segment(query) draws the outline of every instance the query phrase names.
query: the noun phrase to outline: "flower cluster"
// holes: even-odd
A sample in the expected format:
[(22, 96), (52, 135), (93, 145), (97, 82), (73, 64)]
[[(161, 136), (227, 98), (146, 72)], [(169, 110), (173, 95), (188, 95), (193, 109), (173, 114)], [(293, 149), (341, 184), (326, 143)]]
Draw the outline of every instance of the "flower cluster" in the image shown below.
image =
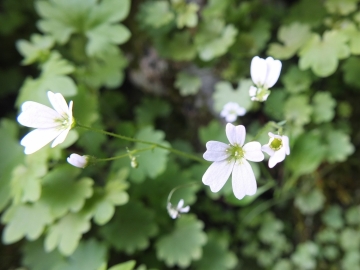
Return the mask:
[(228, 103), (224, 105), (223, 109), (220, 114), (223, 118), (224, 117), (227, 122), (232, 122), (236, 121), (237, 117), (240, 116), (244, 116), (246, 113), (246, 109), (240, 106), (238, 103), (234, 102), (228, 102)]
[(190, 208), (190, 206), (188, 206), (184, 207), (184, 200), (182, 199), (177, 203), (179, 204), (175, 207), (169, 202), (167, 205), (167, 210), (171, 218), (174, 219), (178, 218), (181, 214), (181, 213), (185, 213), (189, 212)]

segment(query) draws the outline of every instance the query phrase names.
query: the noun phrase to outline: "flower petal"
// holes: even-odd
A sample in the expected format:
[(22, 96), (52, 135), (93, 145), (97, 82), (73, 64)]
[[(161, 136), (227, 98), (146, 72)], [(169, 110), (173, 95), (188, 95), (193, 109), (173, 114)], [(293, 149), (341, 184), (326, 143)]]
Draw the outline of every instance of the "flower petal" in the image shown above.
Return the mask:
[(255, 97), (257, 93), (258, 88), (257, 88), (253, 86), (251, 86), (249, 90), (249, 93), (250, 97)]
[(21, 125), (33, 128), (50, 128), (58, 126), (60, 124), (55, 120), (61, 117), (56, 111), (42, 104), (32, 101), (28, 101), (22, 104), (22, 113), (18, 116), (17, 120)]
[(47, 92), (49, 100), (55, 110), (63, 117), (68, 117), (69, 108), (68, 107), (65, 99), (62, 94), (58, 93), (54, 93), (50, 91)]
[(231, 161), (225, 160), (224, 161), (220, 161), (212, 163), (205, 173), (202, 178), (202, 182), (206, 185), (210, 186), (211, 191), (214, 192), (218, 192), (224, 185), (228, 179), (234, 166), (235, 161)]
[(264, 155), (261, 150), (261, 144), (258, 142), (249, 142), (243, 146), (244, 153), (244, 157), (248, 160), (256, 162), (259, 162), (263, 160), (264, 159)]
[(274, 155), (273, 155), (270, 157), (268, 165), (269, 165), (269, 168), (273, 168), (277, 163), (282, 162), (285, 158), (285, 150), (286, 149), (282, 148), (277, 151), (275, 151)]
[(59, 130), (62, 131), (59, 135), (53, 142), (51, 146), (52, 148), (63, 142), (64, 142), (64, 141), (70, 130), (70, 127), (64, 130)]
[(184, 200), (182, 199), (180, 199), (179, 203), (178, 201), (177, 209), (181, 209), (182, 208), (184, 204)]
[(190, 206), (185, 206), (187, 207), (181, 207), (183, 208), (179, 209), (179, 212), (184, 213), (185, 213), (189, 212), (190, 208)]
[(229, 148), (229, 145), (226, 144), (221, 142), (215, 141), (210, 141), (206, 143), (207, 151), (203, 154), (203, 158), (208, 161), (220, 161), (225, 159), (228, 158), (229, 154), (225, 151)]
[(265, 144), (267, 145), (263, 145), (261, 149), (261, 150), (271, 156), (274, 155), (275, 151), (274, 150), (270, 148), (269, 144)]
[(255, 84), (260, 87), (261, 86), (263, 86), (265, 82), (267, 74), (267, 64), (265, 60), (257, 56), (256, 56), (252, 59), (251, 64), (251, 69), (250, 67), (251, 77), (254, 83)]
[(77, 154), (73, 153), (75, 154), (71, 154), (67, 159), (68, 163), (69, 163), (74, 166), (77, 167), (81, 168), (85, 168), (88, 162), (87, 156), (81, 156)]
[(235, 126), (229, 123), (226, 126), (226, 134), (229, 141), (232, 145), (238, 144), (237, 145), (241, 146), (244, 144), (246, 133), (245, 127), (242, 125)]
[(24, 146), (25, 146), (25, 151), (24, 149), (25, 154), (31, 154), (37, 151), (43, 147), (59, 135), (60, 131), (57, 129), (51, 128), (47, 128), (49, 129), (36, 129), (30, 132), (21, 140), (20, 144)]
[(240, 160), (242, 161), (236, 163), (233, 170), (232, 177), (232, 185), (234, 194), (236, 198), (241, 199), (246, 195), (253, 195), (256, 193), (257, 189), (257, 185), (255, 177), (252, 169), (249, 163), (244, 159)]
[(266, 61), (267, 69), (266, 82), (265, 80), (264, 86), (267, 88), (271, 88), (277, 81), (279, 77), (281, 70), (282, 64), (279, 60), (275, 60), (271, 57), (269, 57), (264, 61)]
[(290, 155), (289, 139), (287, 136), (282, 136), (283, 146), (285, 150), (286, 155)]

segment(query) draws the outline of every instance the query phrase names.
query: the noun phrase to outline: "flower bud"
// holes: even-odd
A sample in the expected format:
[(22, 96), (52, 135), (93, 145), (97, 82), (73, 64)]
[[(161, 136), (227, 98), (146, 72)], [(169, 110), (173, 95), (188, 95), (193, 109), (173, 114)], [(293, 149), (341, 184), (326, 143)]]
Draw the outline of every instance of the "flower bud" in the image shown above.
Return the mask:
[(88, 164), (90, 159), (90, 156), (85, 155), (81, 156), (77, 154), (74, 153), (70, 155), (71, 156), (67, 158), (68, 163), (69, 163), (74, 166), (77, 167), (81, 168), (85, 168)]

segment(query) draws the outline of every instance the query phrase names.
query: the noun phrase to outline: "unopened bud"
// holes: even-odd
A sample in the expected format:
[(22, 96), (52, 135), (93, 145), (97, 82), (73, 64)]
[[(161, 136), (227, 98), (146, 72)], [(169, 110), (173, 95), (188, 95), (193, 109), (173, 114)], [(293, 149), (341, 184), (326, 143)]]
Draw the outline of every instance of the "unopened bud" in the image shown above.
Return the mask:
[(134, 168), (138, 168), (139, 164), (136, 158), (137, 157), (131, 157), (131, 167)]

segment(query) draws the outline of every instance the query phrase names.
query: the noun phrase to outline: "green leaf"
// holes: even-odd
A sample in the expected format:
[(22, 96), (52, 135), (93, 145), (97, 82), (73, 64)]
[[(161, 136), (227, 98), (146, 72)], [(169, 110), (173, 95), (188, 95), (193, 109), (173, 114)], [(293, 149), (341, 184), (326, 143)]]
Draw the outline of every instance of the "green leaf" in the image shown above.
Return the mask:
[(344, 270), (349, 270), (356, 269), (360, 263), (360, 255), (358, 250), (354, 250), (346, 252), (342, 260), (341, 261), (341, 265)]
[(23, 254), (22, 261), (23, 265), (28, 267), (29, 269), (36, 270), (57, 270), (59, 265), (62, 265), (66, 260), (59, 252), (55, 251), (49, 253), (45, 252), (42, 240), (39, 240), (31, 242), (26, 242), (23, 249)]
[(286, 259), (281, 259), (277, 261), (274, 265), (273, 269), (280, 270), (291, 270), (293, 269), (293, 265), (292, 265), (290, 260)]
[(190, 33), (186, 31), (171, 33), (171, 36), (165, 36), (155, 41), (158, 52), (161, 56), (177, 61), (189, 61), (195, 58), (197, 52), (195, 46), (192, 41), (193, 39)]
[(358, 75), (360, 71), (360, 58), (358, 57), (352, 57), (352, 56), (347, 59), (344, 62), (342, 66), (343, 74), (344, 81), (349, 85), (355, 87), (359, 89), (360, 87), (360, 81)]
[(21, 40), (17, 41), (16, 46), (19, 52), (23, 55), (24, 59), (22, 62), (23, 65), (28, 65), (33, 63), (37, 61), (41, 62), (45, 60), (46, 60), (50, 53), (50, 49), (54, 46), (54, 40), (52, 37), (48, 36), (42, 36), (38, 34), (33, 34), (30, 38), (31, 42), (25, 41), (27, 40)]
[(345, 216), (347, 224), (352, 225), (356, 225), (360, 224), (360, 207), (357, 205), (352, 207), (347, 210)]
[(292, 96), (286, 100), (284, 107), (284, 111), (285, 117), (286, 120), (293, 123), (297, 126), (302, 126), (310, 122), (310, 117), (313, 109), (309, 104), (309, 97), (305, 95), (295, 95), (297, 96)]
[(233, 90), (231, 83), (226, 81), (222, 81), (218, 82), (215, 86), (215, 90), (213, 95), (214, 103), (214, 107), (215, 111), (220, 113), (226, 103), (231, 102), (235, 102), (239, 104), (239, 105), (247, 110), (251, 108), (253, 104), (249, 95), (249, 89), (252, 84), (252, 80), (240, 80), (237, 88)]
[(199, 77), (192, 75), (189, 74), (185, 72), (179, 72), (176, 77), (175, 86), (176, 88), (180, 90), (180, 94), (183, 96), (192, 95), (197, 93), (201, 85), (201, 81)]
[(25, 156), (23, 152), (23, 147), (19, 144), (18, 137), (18, 125), (14, 122), (3, 117), (0, 122), (0, 142), (1, 140), (0, 149), (0, 208), (0, 212), (6, 205), (11, 197), (11, 183), (12, 173), (14, 168), (22, 164)]
[(137, 250), (142, 250), (147, 248), (149, 244), (149, 238), (157, 234), (158, 228), (154, 220), (154, 212), (146, 208), (138, 202), (130, 202), (125, 205), (118, 208), (113, 219), (107, 224), (100, 229), (100, 234), (115, 248), (120, 251), (124, 251), (128, 254), (132, 254)]
[(342, 162), (346, 160), (348, 156), (352, 154), (355, 150), (354, 146), (353, 145), (350, 141), (350, 137), (342, 131), (340, 130), (330, 130), (326, 135), (326, 140), (328, 144), (327, 147), (327, 153), (326, 157), (328, 161), (328, 162), (332, 163), (337, 162)]
[(335, 111), (336, 101), (334, 100), (329, 92), (318, 92), (314, 95), (313, 100), (313, 117), (314, 123), (318, 124), (321, 123), (326, 122), (330, 122), (333, 118), (335, 114)]
[(42, 183), (42, 192), (40, 200), (41, 201), (50, 207), (52, 215), (56, 218), (62, 216), (68, 212), (68, 211), (77, 212), (82, 208), (87, 198), (91, 197), (93, 190), (92, 191), (93, 180), (89, 178), (85, 177), (78, 180), (74, 180), (81, 170), (66, 164), (64, 165), (58, 166), (44, 177)]
[(295, 205), (300, 211), (302, 213), (306, 215), (312, 215), (321, 210), (323, 207), (326, 199), (321, 190), (314, 188), (316, 189), (312, 189), (306, 193), (302, 193), (298, 194), (297, 195), (295, 199)]
[(357, 10), (357, 4), (358, 0), (326, 0), (324, 4), (328, 12), (331, 13), (343, 15), (347, 15)]
[(340, 237), (340, 245), (343, 249), (345, 251), (358, 250), (360, 247), (360, 236), (358, 230), (357, 230), (350, 228), (346, 228), (341, 232)]
[(164, 1), (162, 0), (160, 1), (153, 2), (151, 1), (147, 1), (141, 4), (140, 9), (139, 15), (139, 19), (141, 23), (148, 27), (157, 28), (161, 27), (170, 23), (174, 20), (174, 13), (170, 10), (170, 6), (168, 1)]
[(92, 11), (91, 17), (94, 23), (97, 22), (102, 21), (100, 22), (106, 23), (104, 22), (110, 23), (122, 21), (127, 17), (130, 11), (130, 5), (131, 1), (129, 0), (102, 0), (99, 4), (99, 5), (94, 7)]
[(268, 214), (263, 218), (264, 222), (262, 224), (258, 233), (259, 238), (263, 243), (268, 244), (275, 243), (280, 237), (281, 239), (281, 232), (283, 231), (284, 225), (282, 221), (275, 218), (272, 214)]
[(291, 66), (291, 68), (283, 75), (281, 80), (285, 87), (286, 91), (287, 91), (292, 94), (295, 94), (309, 90), (312, 81), (311, 77), (310, 72), (301, 70), (296, 66)]
[(317, 233), (316, 238), (317, 241), (323, 243), (336, 243), (338, 242), (338, 238), (339, 236), (337, 232), (334, 229), (327, 227), (326, 228)]
[(115, 206), (126, 204), (128, 202), (129, 196), (124, 190), (127, 189), (128, 185), (125, 181), (128, 176), (129, 171), (128, 168), (122, 168), (116, 173), (111, 174), (104, 188), (96, 187), (93, 196), (86, 202), (87, 206), (85, 207), (90, 209), (86, 211), (90, 211), (94, 217), (95, 223), (99, 225), (103, 225), (107, 223), (113, 216), (115, 212)]
[(300, 69), (303, 70), (310, 68), (317, 76), (321, 77), (325, 77), (329, 76), (335, 72), (337, 68), (338, 64), (338, 60), (346, 58), (350, 55), (350, 49), (346, 43), (348, 39), (344, 34), (335, 30), (330, 31), (325, 31), (322, 40), (318, 34), (313, 34), (309, 40), (302, 48), (299, 53), (300, 58), (299, 65)]
[(318, 246), (314, 243), (310, 241), (309, 241), (302, 243), (297, 246), (296, 249), (295, 253), (292, 254), (291, 257), (292, 262), (301, 269), (315, 269), (316, 265), (316, 257), (319, 253)]
[(56, 93), (60, 93), (65, 96), (74, 96), (77, 92), (77, 88), (73, 80), (68, 76), (64, 76), (74, 71), (73, 66), (67, 61), (61, 58), (60, 54), (56, 52), (52, 52), (48, 60), (42, 66), (42, 71), (41, 76), (37, 79), (27, 78), (21, 88), (20, 93), (17, 98), (16, 102), (16, 106), (19, 107), (23, 102), (31, 100), (40, 103), (51, 106), (49, 101), (47, 97), (47, 91), (51, 91)]
[(327, 246), (323, 247), (322, 253), (325, 258), (333, 261), (339, 258), (339, 249), (335, 246)]
[(25, 165), (22, 164), (17, 166), (14, 170), (12, 174), (11, 183), (11, 192), (13, 199), (15, 203), (35, 202), (39, 199), (41, 191), (41, 179), (47, 172), (47, 164), (48, 154), (45, 148), (31, 155), (27, 155), (25, 158)]
[(2, 222), (6, 224), (6, 226), (3, 232), (3, 237), (2, 239), (5, 244), (10, 244), (15, 242), (25, 237), (29, 240), (35, 240), (40, 237), (44, 230), (46, 225), (50, 224), (54, 220), (47, 205), (40, 202), (36, 202), (35, 204), (20, 204), (14, 205), (7, 209), (2, 218)]
[(80, 243), (73, 254), (63, 263), (57, 266), (56, 270), (78, 270), (82, 269), (93, 270), (98, 270), (106, 261), (107, 249), (104, 243), (100, 243), (94, 239), (91, 239)]
[(82, 213), (73, 213), (71, 212), (61, 217), (57, 222), (56, 222), (50, 226), (45, 239), (45, 248), (46, 252), (51, 252), (57, 247), (60, 252), (61, 253), (66, 256), (73, 254), (79, 243), (81, 238), (82, 234), (86, 232), (90, 229), (91, 225), (90, 220), (90, 215), (86, 215)]
[(344, 221), (342, 215), (342, 210), (339, 206), (335, 205), (329, 207), (326, 211), (322, 216), (322, 221), (328, 226), (335, 229), (341, 229), (344, 225)]
[(279, 29), (278, 34), (278, 38), (284, 45), (277, 43), (271, 43), (267, 52), (267, 53), (275, 58), (282, 59), (288, 59), (292, 57), (304, 44), (304, 43), (308, 41), (311, 36), (310, 27), (306, 24), (302, 24), (298, 22), (294, 22), (288, 26), (283, 26)]
[[(154, 178), (163, 172), (166, 168), (167, 159), (168, 151), (164, 149), (159, 148), (155, 148), (155, 149), (144, 152), (138, 154), (137, 160), (140, 166), (136, 169), (132, 168), (130, 176), (133, 180), (140, 182), (144, 180), (147, 176), (151, 178)], [(135, 135), (136, 139), (149, 141), (154, 143), (163, 145), (170, 148), (170, 144), (164, 140), (165, 134), (164, 132), (155, 130), (150, 126), (142, 129)], [(140, 143), (136, 143), (135, 149), (139, 149), (151, 147), (151, 145), (147, 144)]]
[(182, 268), (188, 267), (192, 260), (196, 260), (201, 258), (202, 254), (202, 247), (206, 242), (207, 238), (205, 233), (202, 230), (204, 224), (193, 216), (188, 215), (180, 218), (176, 220), (175, 228), (173, 232), (158, 239), (156, 245), (157, 255), (158, 259), (163, 260), (168, 267), (172, 267), (176, 265)]
[(271, 94), (266, 101), (264, 105), (265, 105), (264, 110), (265, 111), (267, 115), (276, 120), (280, 121), (284, 119), (284, 107), (286, 95), (286, 91), (280, 91), (276, 90), (278, 91), (272, 91)]
[(136, 262), (132, 260), (132, 261), (125, 262), (120, 264), (115, 265), (108, 269), (109, 270), (133, 270), (135, 266)]
[(180, 3), (179, 5), (173, 4), (174, 8), (175, 8), (177, 17), (176, 18), (177, 27), (180, 29), (186, 26), (192, 28), (190, 27), (194, 27), (198, 24), (198, 20), (197, 13), (199, 9), (199, 8), (198, 4), (194, 3), (188, 3), (184, 4)]
[[(345, 22), (341, 29), (344, 34), (346, 35), (349, 40), (349, 47), (351, 54), (355, 55), (359, 55), (360, 53), (360, 47), (359, 49), (360, 43), (360, 32), (355, 24), (351, 22), (347, 22), (346, 24)], [(357, 1), (359, 0), (355, 0)]]
[(200, 25), (199, 30), (195, 38), (195, 42), (200, 58), (204, 61), (209, 61), (213, 59), (223, 55), (227, 52), (229, 48), (235, 41), (238, 32), (234, 25), (230, 24), (225, 26), (225, 22), (218, 19), (214, 19), (209, 21), (204, 22)]
[(101, 56), (90, 58), (86, 65), (79, 67), (77, 70), (84, 82), (90, 86), (96, 88), (103, 86), (110, 88), (115, 88), (121, 85), (124, 79), (124, 74), (123, 69), (127, 66), (128, 62), (123, 53), (119, 50), (112, 51), (102, 52)]
[(317, 168), (326, 156), (326, 147), (322, 144), (321, 135), (315, 132), (307, 132), (309, 133), (302, 134), (296, 141), (294, 145), (291, 150), (291, 154), (286, 159), (286, 163), (296, 176), (311, 173)]
[[(101, 56), (104, 52), (106, 53), (111, 48), (115, 48), (112, 46), (122, 44), (129, 40), (131, 34), (129, 30), (124, 26), (120, 24), (112, 25), (106, 24), (102, 24), (92, 29), (85, 33), (89, 40), (86, 46), (86, 52), (89, 57), (96, 56)], [(116, 47), (115, 50), (116, 52)]]
[(228, 240), (222, 236), (218, 236), (214, 234), (210, 234), (208, 240), (203, 249), (203, 254), (202, 258), (198, 261), (194, 263), (194, 267), (195, 265), (197, 270), (221, 270), (232, 269), (236, 266), (237, 262), (236, 255), (232, 252), (228, 250)]
[(209, 141), (213, 140), (216, 141), (225, 142), (225, 144), (228, 140), (226, 136), (225, 129), (219, 122), (220, 121), (212, 120), (208, 125), (204, 127), (200, 127), (199, 132), (199, 137), (202, 143), (205, 144)]
[(168, 116), (171, 111), (171, 106), (165, 101), (163, 99), (155, 98), (149, 99), (151, 98), (143, 98), (140, 105), (135, 108), (136, 120), (137, 124), (141, 126), (151, 125), (155, 124), (155, 120), (159, 117), (164, 117)]

